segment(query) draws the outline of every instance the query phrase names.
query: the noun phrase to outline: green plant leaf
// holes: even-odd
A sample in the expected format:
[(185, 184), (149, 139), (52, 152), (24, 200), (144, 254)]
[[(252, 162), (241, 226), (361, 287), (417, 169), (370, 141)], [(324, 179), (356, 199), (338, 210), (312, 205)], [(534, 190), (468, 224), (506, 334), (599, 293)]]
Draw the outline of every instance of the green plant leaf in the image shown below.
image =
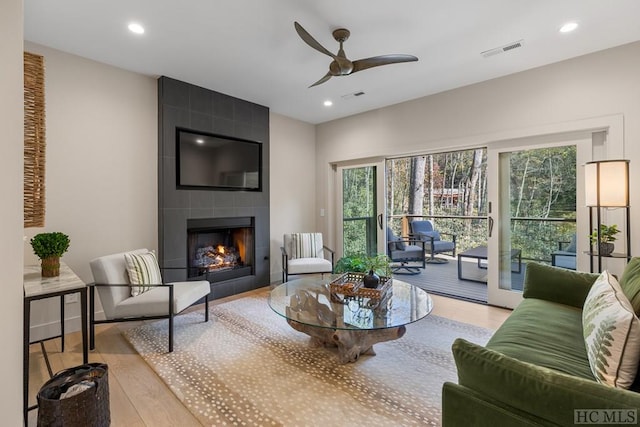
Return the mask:
[(60, 257), (68, 250), (70, 243), (70, 239), (66, 234), (59, 232), (51, 232), (49, 233), (41, 233), (34, 236), (30, 241), (32, 247), (35, 254), (41, 259), (47, 258), (53, 256)]
[(368, 273), (371, 269), (377, 274), (381, 276), (390, 277), (391, 273), (390, 268), (390, 260), (386, 254), (378, 254), (374, 256), (361, 255), (348, 256), (343, 257), (338, 260), (334, 269), (334, 273), (342, 273), (353, 272)]
[[(615, 235), (621, 232), (620, 231), (615, 224), (608, 226), (604, 224), (600, 224), (600, 243), (608, 243), (616, 241), (617, 239)], [(589, 236), (591, 243), (598, 243), (598, 231), (596, 228)]]

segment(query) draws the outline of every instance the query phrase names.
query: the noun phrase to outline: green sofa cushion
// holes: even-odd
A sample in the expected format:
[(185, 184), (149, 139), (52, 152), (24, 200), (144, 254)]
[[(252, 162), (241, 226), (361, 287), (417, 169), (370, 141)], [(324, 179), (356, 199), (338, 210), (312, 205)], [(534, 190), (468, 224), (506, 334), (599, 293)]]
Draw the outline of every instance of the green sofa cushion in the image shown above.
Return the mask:
[(574, 409), (634, 409), (640, 407), (640, 394), (599, 384), (595, 381), (579, 378), (517, 360), (498, 352), (466, 341), (458, 338), (452, 348), (457, 368), (459, 384), (475, 391), (486, 399), (505, 403), (518, 410), (537, 415), (553, 423), (561, 425), (574, 425)]
[(443, 386), (442, 403), (442, 411), (444, 415), (442, 421), (442, 427), (458, 427), (462, 426), (485, 427), (499, 427), (503, 426), (516, 427), (531, 427), (550, 426), (557, 427), (556, 423), (551, 423), (533, 414), (524, 412), (508, 405), (508, 403), (487, 399), (486, 396), (468, 388), (453, 383), (445, 382)]
[(529, 262), (525, 272), (523, 298), (535, 298), (559, 303), (568, 305), (582, 309), (585, 300), (590, 288), (599, 275), (595, 274), (575, 271), (546, 265), (541, 263)]
[(595, 381), (589, 364), (583, 335), (582, 320), (582, 311), (577, 308), (538, 299), (528, 298), (523, 300), (489, 341), (486, 347), (519, 360), (589, 380)]
[(637, 316), (640, 316), (640, 258), (636, 257), (631, 259), (627, 265), (619, 282), (625, 294), (631, 303)]

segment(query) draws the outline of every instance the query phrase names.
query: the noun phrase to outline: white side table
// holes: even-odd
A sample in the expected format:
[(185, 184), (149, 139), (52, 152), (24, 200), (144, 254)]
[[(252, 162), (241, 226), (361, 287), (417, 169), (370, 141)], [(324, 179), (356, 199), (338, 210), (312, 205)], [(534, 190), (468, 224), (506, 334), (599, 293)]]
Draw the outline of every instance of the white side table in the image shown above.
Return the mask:
[[(61, 262), (60, 269), (60, 275), (56, 277), (45, 278), (41, 276), (41, 266), (25, 266), (23, 279), (24, 291), (24, 314), (23, 321), (24, 325), (23, 360), (23, 408), (25, 425), (27, 425), (29, 411), (35, 409), (38, 405), (28, 406), (29, 387), (29, 350), (30, 344), (41, 343), (48, 370), (51, 376), (51, 368), (42, 342), (52, 339), (61, 338), (61, 348), (64, 352), (64, 337), (65, 333), (64, 320), (64, 295), (80, 293), (82, 342), (83, 352), (83, 363), (88, 363), (87, 329), (87, 288), (85, 283), (65, 264)], [(53, 297), (60, 297), (60, 335), (50, 337), (34, 342), (30, 342), (30, 307), (32, 301)]]

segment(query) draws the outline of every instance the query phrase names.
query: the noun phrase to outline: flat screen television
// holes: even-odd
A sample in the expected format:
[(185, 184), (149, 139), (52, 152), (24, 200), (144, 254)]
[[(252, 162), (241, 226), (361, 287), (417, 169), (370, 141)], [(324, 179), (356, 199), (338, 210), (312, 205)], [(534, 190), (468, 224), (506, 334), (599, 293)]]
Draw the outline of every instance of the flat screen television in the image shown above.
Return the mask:
[(240, 191), (262, 191), (262, 144), (258, 142), (227, 136), (213, 134), (181, 128), (176, 128), (176, 167), (177, 187), (187, 189), (233, 190)]

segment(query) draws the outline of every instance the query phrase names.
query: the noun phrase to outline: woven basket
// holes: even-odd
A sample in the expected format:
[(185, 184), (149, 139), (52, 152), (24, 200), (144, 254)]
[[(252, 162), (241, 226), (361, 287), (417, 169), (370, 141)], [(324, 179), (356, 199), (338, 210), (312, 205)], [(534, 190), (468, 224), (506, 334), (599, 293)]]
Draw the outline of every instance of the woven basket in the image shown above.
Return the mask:
[(383, 282), (381, 277), (380, 283), (376, 289), (362, 287), (357, 291), (356, 296), (359, 296), (375, 300), (380, 300), (384, 299), (391, 288), (392, 280), (385, 278), (386, 280)]
[[(66, 427), (87, 426), (96, 427), (106, 427), (110, 425), (109, 389), (108, 384), (108, 368), (106, 364), (98, 363), (91, 363), (60, 371), (42, 386), (37, 395), (38, 409), (37, 426)], [(66, 392), (69, 387), (84, 381), (94, 382), (94, 386), (73, 396), (60, 399), (60, 394)]]
[(41, 273), (42, 277), (55, 277), (59, 276), (60, 272), (60, 257), (52, 256), (50, 257), (46, 257), (41, 260)]
[(387, 277), (381, 276), (380, 279), (380, 283), (376, 289), (366, 288), (363, 285), (363, 279), (366, 273), (359, 273), (347, 272), (330, 283), (330, 293), (341, 294), (348, 297), (364, 297), (372, 299), (383, 299), (391, 287), (392, 279)]

